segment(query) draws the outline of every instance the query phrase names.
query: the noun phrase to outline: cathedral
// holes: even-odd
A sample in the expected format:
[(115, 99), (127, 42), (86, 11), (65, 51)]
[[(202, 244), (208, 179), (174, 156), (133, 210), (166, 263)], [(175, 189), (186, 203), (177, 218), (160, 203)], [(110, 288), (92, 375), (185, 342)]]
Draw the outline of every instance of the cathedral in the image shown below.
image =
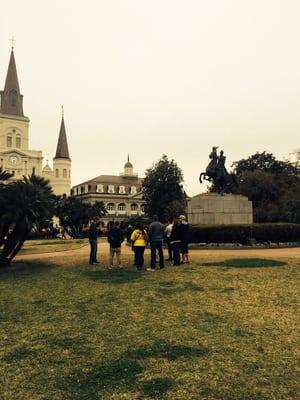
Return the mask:
[(27, 176), (34, 174), (49, 179), (54, 193), (57, 195), (70, 194), (71, 182), (71, 160), (69, 154), (64, 117), (62, 116), (56, 152), (53, 162), (53, 169), (47, 163), (43, 168), (43, 160), (42, 151), (38, 150), (33, 150), (29, 148), (29, 118), (23, 114), (23, 96), (20, 91), (14, 54), (14, 48), (12, 48), (6, 78), (3, 92), (0, 91), (1, 100), (0, 113), (0, 168), (9, 172), (13, 175), (10, 181), (22, 179), (23, 175)]

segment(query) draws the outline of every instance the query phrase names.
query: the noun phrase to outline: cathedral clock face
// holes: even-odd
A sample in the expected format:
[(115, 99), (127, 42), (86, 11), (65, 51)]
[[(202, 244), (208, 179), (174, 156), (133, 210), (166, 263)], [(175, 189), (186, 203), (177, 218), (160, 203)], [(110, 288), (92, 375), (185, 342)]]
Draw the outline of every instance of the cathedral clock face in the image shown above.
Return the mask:
[(15, 156), (10, 156), (9, 160), (11, 164), (16, 165), (18, 162), (18, 158)]

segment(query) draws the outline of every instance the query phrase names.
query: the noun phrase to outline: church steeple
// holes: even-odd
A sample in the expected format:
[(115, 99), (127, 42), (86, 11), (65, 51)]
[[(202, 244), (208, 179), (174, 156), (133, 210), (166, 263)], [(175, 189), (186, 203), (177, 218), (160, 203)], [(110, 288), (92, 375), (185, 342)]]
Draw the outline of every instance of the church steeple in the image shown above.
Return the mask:
[(13, 46), (12, 46), (8, 69), (5, 84), (4, 90), (0, 92), (1, 98), (1, 105), (0, 112), (4, 114), (13, 115), (24, 117), (23, 108), (23, 95), (20, 94), (20, 90), (19, 86), (16, 66), (14, 54), (14, 50)]
[(60, 130), (59, 137), (57, 145), (56, 154), (54, 158), (54, 159), (61, 158), (70, 159), (69, 154), (67, 139), (64, 120), (63, 107), (62, 109), (62, 116)]

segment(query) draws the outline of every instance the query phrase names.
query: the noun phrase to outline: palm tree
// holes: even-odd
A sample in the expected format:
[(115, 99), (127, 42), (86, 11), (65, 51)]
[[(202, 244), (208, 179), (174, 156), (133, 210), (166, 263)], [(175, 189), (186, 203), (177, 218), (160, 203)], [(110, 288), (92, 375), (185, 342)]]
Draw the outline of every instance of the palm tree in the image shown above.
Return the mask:
[(1, 168), (0, 169), (0, 181), (5, 181), (9, 179), (9, 178), (13, 176), (12, 174), (7, 171), (6, 171)]
[(4, 241), (4, 246), (0, 258), (0, 265), (8, 265), (21, 248), (28, 235), (34, 226), (38, 227), (41, 222), (53, 216), (54, 204), (54, 196), (48, 180), (34, 175), (27, 177), (23, 177), (22, 181), (13, 182), (1, 188), (1, 201), (3, 206), (2, 211), (1, 220), (3, 228), (0, 234), (0, 247)]
[(3, 216), (5, 212), (5, 199), (4, 192), (5, 186), (3, 183), (13, 176), (12, 174), (7, 171), (3, 170), (3, 168), (0, 168), (0, 208), (1, 212), (0, 219), (0, 247), (2, 246), (5, 235), (6, 232), (9, 227), (7, 227), (7, 223), (5, 223)]

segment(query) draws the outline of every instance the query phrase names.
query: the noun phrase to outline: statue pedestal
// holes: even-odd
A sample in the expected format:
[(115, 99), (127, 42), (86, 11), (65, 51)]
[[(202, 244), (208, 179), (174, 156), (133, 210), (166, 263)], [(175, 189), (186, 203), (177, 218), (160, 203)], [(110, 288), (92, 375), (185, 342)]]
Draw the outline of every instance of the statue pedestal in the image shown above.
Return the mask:
[(248, 200), (248, 198), (242, 195), (228, 194), (221, 195), (216, 193), (203, 193), (195, 196), (188, 201), (188, 219), (191, 224), (204, 225), (225, 225), (248, 224), (253, 224), (253, 215), (252, 202)]

